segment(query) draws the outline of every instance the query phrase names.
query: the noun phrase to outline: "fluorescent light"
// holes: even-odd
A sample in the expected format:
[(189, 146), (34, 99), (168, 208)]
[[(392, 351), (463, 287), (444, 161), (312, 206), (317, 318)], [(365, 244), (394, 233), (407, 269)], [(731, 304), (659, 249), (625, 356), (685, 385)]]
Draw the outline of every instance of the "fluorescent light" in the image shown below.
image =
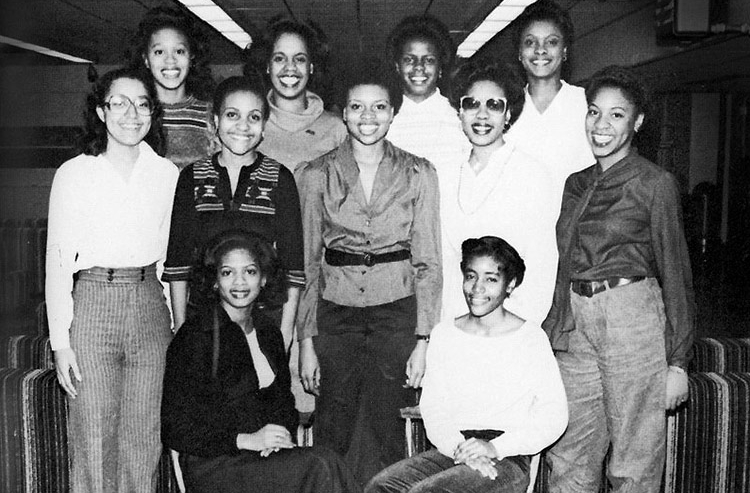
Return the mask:
[(195, 15), (210, 25), (231, 42), (244, 49), (252, 43), (252, 39), (250, 35), (233, 20), (225, 11), (210, 0), (178, 0)]
[(74, 56), (34, 44), (25, 42), (0, 35), (0, 43), (3, 43), (11, 45), (24, 49), (36, 52), (44, 55), (58, 58), (77, 63), (84, 63), (89, 64), (93, 63), (92, 61)]
[(473, 56), (475, 53), (498, 33), (507, 27), (514, 19), (520, 15), (527, 6), (535, 2), (537, 0), (504, 0), (491, 11), (487, 16), (464, 40), (459, 46), (457, 50), (458, 56), (466, 58)]

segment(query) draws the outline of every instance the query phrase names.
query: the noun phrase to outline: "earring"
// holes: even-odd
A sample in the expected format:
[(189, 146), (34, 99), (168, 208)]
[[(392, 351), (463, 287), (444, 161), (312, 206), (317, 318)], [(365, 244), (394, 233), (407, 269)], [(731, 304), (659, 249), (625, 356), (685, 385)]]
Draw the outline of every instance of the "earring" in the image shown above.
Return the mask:
[(266, 74), (270, 74), (270, 70), (268, 67), (266, 70)]
[(519, 53), (518, 57), (518, 61), (520, 62), (522, 61), (522, 57)]
[(567, 61), (568, 59), (567, 51), (564, 51), (563, 57), (562, 59), (563, 61)]

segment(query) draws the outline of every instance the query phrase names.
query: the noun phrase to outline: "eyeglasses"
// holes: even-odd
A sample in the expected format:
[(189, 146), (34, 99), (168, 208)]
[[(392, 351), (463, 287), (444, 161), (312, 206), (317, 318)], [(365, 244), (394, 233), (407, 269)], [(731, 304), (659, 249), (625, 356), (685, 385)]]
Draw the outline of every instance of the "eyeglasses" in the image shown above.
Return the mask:
[(109, 98), (109, 100), (103, 104), (108, 107), (111, 112), (115, 114), (125, 114), (131, 106), (134, 106), (136, 113), (142, 116), (150, 116), (153, 112), (154, 106), (151, 100), (146, 97), (139, 97), (134, 101), (123, 95), (114, 95)]
[[(505, 113), (507, 106), (507, 99), (503, 97), (501, 98), (490, 98), (485, 101), (485, 106), (488, 111), (502, 114)], [(482, 102), (470, 96), (464, 96), (460, 98), (460, 109), (465, 112), (471, 113), (476, 112), (480, 109)]]

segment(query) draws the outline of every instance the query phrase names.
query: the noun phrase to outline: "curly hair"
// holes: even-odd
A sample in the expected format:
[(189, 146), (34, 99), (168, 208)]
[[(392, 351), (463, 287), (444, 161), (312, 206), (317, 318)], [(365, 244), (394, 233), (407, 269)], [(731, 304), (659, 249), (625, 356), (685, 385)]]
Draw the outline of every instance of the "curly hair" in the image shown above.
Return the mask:
[(525, 8), (523, 12), (518, 16), (514, 22), (516, 29), (516, 46), (520, 48), (524, 32), (532, 22), (545, 21), (555, 24), (560, 30), (563, 36), (563, 42), (570, 55), (571, 48), (570, 46), (574, 37), (574, 27), (570, 17), (569, 13), (552, 0), (538, 0)]
[(389, 62), (398, 62), (402, 54), (404, 46), (407, 42), (416, 39), (421, 39), (431, 42), (437, 50), (441, 69), (447, 74), (451, 71), (455, 58), (456, 48), (447, 27), (438, 19), (429, 15), (416, 15), (406, 17), (397, 24), (388, 36), (386, 57)]
[(129, 67), (147, 72), (151, 76), (150, 72), (144, 61), (147, 55), (152, 35), (162, 29), (171, 28), (181, 33), (187, 40), (191, 57), (190, 68), (185, 83), (186, 93), (202, 100), (208, 100), (211, 96), (215, 84), (209, 65), (208, 38), (203, 29), (188, 15), (179, 10), (167, 7), (155, 7), (148, 11), (139, 24), (136, 32), (130, 42), (130, 46), (126, 53)]
[(510, 117), (507, 122), (509, 129), (519, 117), (524, 107), (525, 98), (523, 81), (514, 66), (496, 59), (486, 58), (472, 59), (461, 66), (454, 77), (453, 86), (454, 90), (451, 104), (458, 109), (460, 98), (466, 94), (473, 84), (483, 81), (488, 81), (496, 84), (502, 89), (508, 102), (508, 109), (510, 113)]
[(397, 114), (403, 103), (403, 94), (401, 88), (400, 82), (396, 77), (393, 70), (388, 70), (382, 61), (372, 58), (368, 58), (358, 63), (356, 69), (350, 75), (347, 81), (346, 89), (343, 95), (344, 99), (341, 103), (342, 108), (346, 106), (349, 93), (354, 87), (362, 85), (373, 85), (381, 87), (387, 91), (391, 105), (394, 110), (394, 115)]
[(245, 76), (233, 76), (222, 81), (217, 87), (214, 94), (212, 109), (214, 115), (219, 117), (227, 97), (236, 92), (249, 92), (253, 94), (262, 101), (262, 114), (264, 122), (268, 120), (270, 113), (270, 108), (266, 96), (266, 90), (262, 80), (253, 79)]
[(508, 243), (503, 239), (493, 236), (486, 236), (479, 238), (469, 238), (462, 243), (462, 258), (460, 266), (463, 273), (466, 269), (470, 261), (476, 258), (486, 256), (492, 258), (498, 265), (499, 272), (505, 276), (508, 283), (515, 279), (516, 282), (515, 287), (520, 286), (523, 280), (526, 268), (523, 260), (516, 250)]
[(619, 89), (636, 109), (636, 114), (643, 114), (647, 116), (649, 112), (651, 101), (650, 93), (647, 87), (641, 78), (630, 68), (622, 66), (612, 65), (601, 69), (591, 76), (588, 80), (585, 89), (586, 101), (590, 104), (595, 98), (598, 92), (603, 88), (614, 88)]
[(149, 131), (143, 140), (149, 144), (158, 155), (165, 156), (166, 146), (162, 128), (162, 107), (158, 100), (152, 78), (141, 71), (128, 68), (120, 68), (108, 72), (97, 81), (93, 88), (92, 92), (88, 94), (86, 102), (86, 109), (84, 113), (85, 126), (78, 143), (78, 151), (86, 155), (97, 156), (104, 152), (107, 148), (108, 136), (106, 125), (99, 117), (96, 110), (103, 107), (114, 82), (120, 79), (130, 79), (141, 82), (146, 89), (147, 94), (153, 105), (153, 111), (151, 117), (151, 125)]
[(238, 250), (246, 251), (258, 265), (261, 275), (266, 278), (266, 283), (254, 304), (259, 308), (272, 309), (280, 307), (287, 299), (287, 287), (286, 272), (282, 267), (275, 248), (263, 238), (244, 230), (228, 230), (217, 235), (209, 241), (204, 251), (199, 268), (196, 273), (197, 288), (200, 294), (200, 298), (209, 305), (214, 306), (219, 303), (219, 295), (215, 289), (218, 271), (223, 260), (230, 252)]

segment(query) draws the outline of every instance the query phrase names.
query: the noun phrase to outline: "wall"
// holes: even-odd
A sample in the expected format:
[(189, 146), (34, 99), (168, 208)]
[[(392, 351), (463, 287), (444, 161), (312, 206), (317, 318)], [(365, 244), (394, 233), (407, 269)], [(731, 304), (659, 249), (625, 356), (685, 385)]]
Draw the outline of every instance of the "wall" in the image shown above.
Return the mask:
[(697, 184), (705, 181), (716, 185), (717, 178), (719, 137), (718, 133), (720, 112), (720, 94), (692, 94), (691, 120), (689, 189), (692, 190)]

